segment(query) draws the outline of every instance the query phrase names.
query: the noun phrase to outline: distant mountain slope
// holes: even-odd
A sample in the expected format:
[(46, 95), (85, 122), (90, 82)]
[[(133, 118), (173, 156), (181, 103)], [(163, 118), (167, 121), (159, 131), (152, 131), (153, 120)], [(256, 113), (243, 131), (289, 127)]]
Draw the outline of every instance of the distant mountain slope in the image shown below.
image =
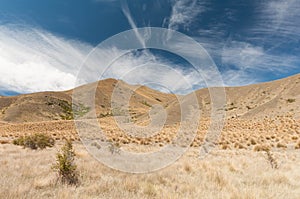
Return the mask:
[[(227, 104), (224, 108), (228, 118), (239, 117), (245, 119), (263, 118), (267, 116), (272, 116), (289, 114), (299, 119), (300, 107), (300, 74), (298, 74), (287, 78), (270, 82), (239, 87), (225, 87)], [(172, 123), (180, 121), (180, 106), (175, 95), (171, 94), (162, 93), (144, 86), (130, 85), (122, 81), (118, 81), (114, 79), (107, 79), (94, 83), (75, 88), (79, 91), (83, 93), (92, 91), (93, 87), (97, 84), (95, 99), (97, 117), (107, 117), (112, 115), (111, 97), (117, 84), (120, 91), (125, 93), (129, 92), (133, 93), (130, 99), (130, 113), (133, 121), (148, 120), (148, 112), (153, 104), (159, 104), (168, 110), (168, 121)], [(58, 120), (68, 120), (73, 119), (72, 102), (72, 90), (61, 92), (44, 92), (8, 97), (0, 96), (0, 121), (7, 122), (28, 122)], [(195, 91), (203, 116), (210, 116), (211, 103), (210, 96), (207, 88)], [(79, 109), (79, 114), (87, 114), (89, 111), (89, 107), (81, 107), (78, 103)]]

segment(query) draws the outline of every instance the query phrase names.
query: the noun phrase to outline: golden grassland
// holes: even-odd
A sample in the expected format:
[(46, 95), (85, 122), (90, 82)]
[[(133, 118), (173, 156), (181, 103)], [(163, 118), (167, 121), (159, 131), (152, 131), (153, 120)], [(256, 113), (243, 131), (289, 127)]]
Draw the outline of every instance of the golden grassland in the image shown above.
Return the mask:
[[(58, 121), (27, 123), (18, 123), (14, 124), (4, 123), (0, 125), (0, 198), (173, 198), (230, 198), (234, 199), (269, 198), (300, 198), (300, 120), (287, 115), (257, 120), (227, 119), (219, 139), (215, 141), (216, 147), (205, 159), (199, 159), (198, 154), (209, 125), (209, 120), (203, 119), (200, 124), (197, 134), (187, 153), (172, 165), (157, 172), (145, 174), (132, 174), (120, 172), (109, 168), (92, 158), (81, 143), (75, 129), (73, 121)], [(178, 125), (166, 125), (159, 134), (146, 138), (131, 137), (118, 128), (112, 117), (99, 119), (108, 142), (117, 143), (122, 148), (131, 150), (155, 147), (160, 147), (169, 143), (176, 135)], [(64, 185), (57, 181), (57, 174), (50, 168), (55, 162), (55, 157), (63, 142), (61, 141), (63, 137), (73, 139), (80, 182), (77, 186)], [(42, 150), (36, 150), (24, 149), (19, 146), (12, 145), (12, 140), (19, 137), (36, 133), (44, 133), (50, 135), (57, 141), (55, 147)]]
[[(123, 173), (109, 168), (98, 162), (89, 155), (81, 143), (75, 127), (72, 115), (72, 90), (64, 92), (48, 92), (23, 95), (12, 97), (0, 97), (0, 198), (125, 198), (230, 198), (234, 199), (269, 198), (300, 198), (300, 147), (299, 86), (300, 74), (288, 78), (272, 82), (242, 87), (225, 88), (226, 94), (226, 117), (224, 127), (219, 137), (211, 143), (217, 147), (205, 158), (199, 159), (198, 154), (201, 146), (206, 138), (210, 124), (211, 104), (209, 89), (195, 91), (201, 111), (201, 120), (190, 149), (184, 156), (170, 166), (157, 172), (145, 174), (135, 174)], [(130, 102), (130, 121), (142, 126), (149, 124), (148, 113), (152, 105), (159, 104), (167, 110), (168, 119), (159, 133), (149, 136), (131, 136), (128, 132), (136, 134), (129, 126), (129, 130), (120, 129), (115, 119), (123, 114), (120, 110), (112, 118), (111, 96), (118, 80), (108, 79), (99, 82), (95, 96), (97, 119), (104, 134), (104, 141), (127, 150), (143, 149), (139, 153), (153, 148), (157, 149), (168, 144), (182, 144), (181, 140), (173, 142), (176, 138), (180, 120), (180, 103), (175, 101), (175, 95), (165, 94), (143, 87), (134, 86), (121, 82), (120, 87), (123, 93), (133, 92)], [(55, 173), (50, 168), (55, 162), (55, 156), (62, 144), (64, 138), (72, 140), (75, 148), (80, 182), (77, 186), (71, 186), (60, 184)], [(43, 150), (32, 150), (13, 145), (12, 141), (17, 138), (38, 133), (47, 134), (56, 140), (56, 146)], [(77, 88), (83, 91), (93, 91), (94, 83)], [(194, 131), (185, 127), (184, 134), (189, 135)], [(87, 135), (93, 138), (98, 132), (91, 129), (92, 133)], [(85, 113), (90, 107), (84, 107), (80, 114)], [(123, 101), (124, 96), (120, 95), (117, 101)]]
[[(260, 150), (263, 148), (287, 148), (300, 149), (300, 120), (288, 115), (266, 118), (259, 120), (227, 119), (224, 125), (224, 127), (218, 139), (215, 144), (221, 149), (237, 149)], [(46, 122), (24, 123), (11, 124), (9, 123), (0, 125), (0, 142), (9, 142), (13, 139), (26, 135), (38, 133), (45, 133), (57, 140), (61, 140), (64, 138), (68, 138), (74, 141), (79, 141), (80, 140), (73, 121), (50, 121)], [(106, 118), (99, 119), (100, 126), (105, 135), (106, 140), (122, 146), (130, 144), (161, 146), (172, 142), (177, 135), (180, 124), (165, 125), (160, 132), (152, 136), (143, 139), (141, 136), (130, 136), (129, 134), (119, 127), (113, 117), (108, 117)], [(198, 147), (202, 145), (209, 128), (210, 120), (203, 118), (201, 121), (194, 140), (190, 145), (194, 147)], [(193, 133), (187, 129), (187, 133)]]
[(276, 161), (277, 167), (273, 167), (270, 158), (265, 151), (257, 152), (243, 149), (237, 150), (224, 150), (216, 149), (201, 160), (198, 156), (199, 148), (192, 148), (172, 165), (157, 172), (145, 174), (132, 174), (120, 172), (106, 167), (91, 157), (80, 142), (74, 142), (74, 147), (76, 151), (76, 161), (80, 178), (80, 184), (76, 186), (63, 185), (58, 182), (56, 174), (51, 170), (51, 166), (55, 161), (55, 155), (62, 143), (58, 142), (54, 148), (48, 148), (44, 150), (31, 150), (9, 144), (0, 144), (0, 198), (173, 198), (229, 198), (236, 199), (243, 198), (247, 199), (256, 198), (299, 198), (300, 192), (300, 154), (298, 150), (281, 149), (270, 152), (270, 156)]

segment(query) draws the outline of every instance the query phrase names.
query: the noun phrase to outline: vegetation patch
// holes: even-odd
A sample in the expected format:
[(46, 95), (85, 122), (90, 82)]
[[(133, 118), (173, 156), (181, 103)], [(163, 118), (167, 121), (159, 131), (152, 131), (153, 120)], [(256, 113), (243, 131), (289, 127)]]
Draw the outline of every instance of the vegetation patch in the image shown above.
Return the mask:
[(99, 118), (101, 118), (113, 116), (114, 115), (110, 112), (106, 112), (108, 113), (101, 113), (99, 114)]
[(46, 104), (49, 106), (58, 106), (62, 111), (62, 113), (60, 115), (61, 119), (66, 120), (73, 120), (75, 116), (76, 117), (81, 117), (83, 116), (90, 111), (90, 107), (85, 106), (82, 104), (81, 103), (77, 104), (73, 104), (65, 100), (54, 98), (48, 98)]
[(266, 151), (267, 157), (267, 159), (271, 166), (271, 168), (276, 169), (278, 169), (278, 165), (277, 161), (274, 157), (270, 150), (268, 150)]
[(41, 148), (39, 149), (44, 149), (47, 147), (53, 147), (55, 143), (55, 140), (51, 137), (47, 135), (43, 134), (35, 134), (33, 135), (20, 137), (14, 140), (13, 139), (13, 144), (21, 146), (24, 146), (24, 148), (36, 149)]
[(77, 116), (81, 117), (83, 116), (90, 111), (90, 107), (85, 106), (82, 104), (78, 104), (80, 105), (75, 105), (75, 107), (73, 107), (73, 116)]
[(162, 102), (159, 98), (155, 98), (157, 101)]
[(226, 108), (225, 111), (228, 111), (233, 110), (238, 108), (234, 106), (232, 107)]
[(52, 169), (58, 173), (58, 180), (60, 180), (62, 184), (76, 185), (79, 181), (78, 177), (77, 166), (75, 163), (75, 152), (73, 148), (72, 142), (70, 140), (66, 140), (65, 144), (64, 145), (61, 149), (61, 151), (56, 154), (56, 162), (53, 166)]
[(153, 107), (146, 101), (142, 101), (142, 104), (149, 107)]
[(286, 100), (288, 103), (292, 103), (296, 101), (295, 99), (288, 99)]
[(121, 144), (117, 143), (110, 142), (108, 148), (112, 155), (113, 154), (120, 154), (121, 150), (120, 149), (120, 145)]
[(247, 105), (246, 107), (248, 110), (253, 109), (251, 107)]
[(267, 145), (257, 145), (254, 147), (254, 151), (258, 152), (261, 151), (265, 151), (266, 152), (270, 150), (270, 147)]

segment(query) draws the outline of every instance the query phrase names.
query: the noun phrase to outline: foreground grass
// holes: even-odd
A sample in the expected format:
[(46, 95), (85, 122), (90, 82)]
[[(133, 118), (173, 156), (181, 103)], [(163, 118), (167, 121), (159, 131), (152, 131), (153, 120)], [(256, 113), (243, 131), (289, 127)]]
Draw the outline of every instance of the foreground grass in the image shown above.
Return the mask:
[(0, 145), (0, 198), (235, 198), (243, 198), (247, 199), (254, 198), (299, 198), (300, 192), (300, 155), (298, 150), (272, 152), (273, 156), (278, 163), (278, 170), (271, 167), (265, 152), (257, 152), (242, 150), (237, 151), (233, 150), (221, 150), (213, 152), (204, 159), (197, 159), (198, 149), (193, 148), (178, 161), (171, 166), (157, 172), (146, 174), (130, 174), (124, 173), (107, 168), (95, 160), (87, 153), (82, 145), (78, 143), (73, 145), (77, 156), (76, 161), (80, 177), (80, 184), (76, 186), (63, 185), (58, 182), (56, 174), (50, 169), (55, 160), (55, 154), (60, 147), (60, 143), (53, 148), (48, 148), (44, 150), (35, 150), (35, 151), (10, 144), (4, 144)]

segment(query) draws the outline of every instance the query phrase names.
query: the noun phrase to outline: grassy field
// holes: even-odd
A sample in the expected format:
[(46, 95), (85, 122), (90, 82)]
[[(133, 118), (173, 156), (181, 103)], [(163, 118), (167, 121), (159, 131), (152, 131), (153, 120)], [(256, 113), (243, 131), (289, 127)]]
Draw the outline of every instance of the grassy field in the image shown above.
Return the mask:
[(78, 142), (74, 142), (80, 182), (77, 186), (63, 185), (57, 181), (57, 175), (50, 168), (55, 162), (55, 155), (63, 143), (59, 142), (54, 147), (43, 150), (32, 150), (9, 144), (0, 144), (0, 198), (173, 198), (231, 198), (235, 199), (242, 198), (246, 199), (255, 198), (300, 198), (300, 155), (299, 150), (285, 149), (278, 149), (269, 154), (277, 166), (275, 167), (266, 152), (256, 152), (242, 149), (238, 150), (214, 150), (204, 159), (198, 159), (199, 148), (192, 148), (180, 159), (172, 165), (157, 172), (145, 174), (129, 174), (110, 169), (94, 159), (88, 154), (83, 145)]

